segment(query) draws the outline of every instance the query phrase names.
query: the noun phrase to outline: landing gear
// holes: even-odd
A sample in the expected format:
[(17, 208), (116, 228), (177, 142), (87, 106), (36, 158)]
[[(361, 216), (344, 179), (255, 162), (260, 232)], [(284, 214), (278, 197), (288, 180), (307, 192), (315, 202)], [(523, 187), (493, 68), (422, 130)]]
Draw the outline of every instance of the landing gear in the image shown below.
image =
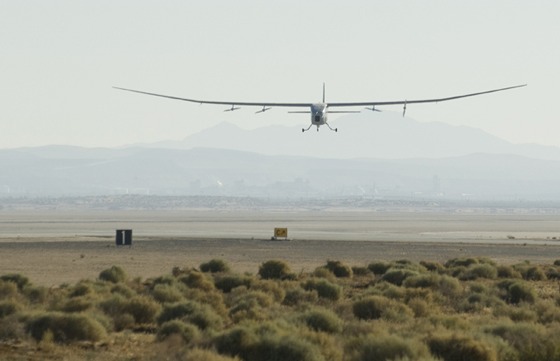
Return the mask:
[(313, 125), (312, 123), (307, 129), (302, 128), (302, 132), (308, 131)]
[(327, 123), (325, 123), (330, 130), (336, 132), (337, 132), (337, 128), (334, 128), (334, 129), (330, 127), (331, 126)]

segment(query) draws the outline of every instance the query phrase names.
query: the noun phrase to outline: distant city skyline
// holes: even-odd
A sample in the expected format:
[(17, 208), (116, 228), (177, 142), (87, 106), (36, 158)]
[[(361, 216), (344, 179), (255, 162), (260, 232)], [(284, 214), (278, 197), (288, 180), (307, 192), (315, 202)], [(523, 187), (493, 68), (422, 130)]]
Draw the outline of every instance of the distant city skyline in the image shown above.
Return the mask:
[[(560, 3), (553, 1), (528, 2), (515, 0), (480, 1), (363, 1), (304, 3), (291, 0), (275, 3), (251, 0), (197, 2), (176, 0), (163, 2), (124, 0), (116, 3), (105, 0), (95, 2), (63, 0), (44, 2), (33, 0), (25, 2), (7, 1), (0, 4), (0, 65), (2, 72), (0, 119), (0, 149), (55, 144), (102, 147), (180, 139), (225, 121), (250, 129), (270, 125), (307, 125), (308, 115), (295, 115), (278, 108), (257, 115), (252, 107), (225, 114), (220, 106), (199, 105), (116, 91), (111, 86), (119, 86), (190, 98), (295, 101), (320, 101), (322, 83), (326, 81), (327, 101), (390, 100), (441, 97), (527, 83), (526, 88), (444, 103), (409, 106), (406, 115), (421, 122), (440, 122), (477, 128), (511, 142), (560, 146), (560, 126), (556, 113), (556, 86), (560, 81), (560, 51), (556, 38), (560, 31)], [(333, 126), (342, 127), (333, 113), (329, 119)], [(401, 111), (401, 107), (383, 107), (389, 111)], [(316, 134), (293, 134), (294, 138)]]

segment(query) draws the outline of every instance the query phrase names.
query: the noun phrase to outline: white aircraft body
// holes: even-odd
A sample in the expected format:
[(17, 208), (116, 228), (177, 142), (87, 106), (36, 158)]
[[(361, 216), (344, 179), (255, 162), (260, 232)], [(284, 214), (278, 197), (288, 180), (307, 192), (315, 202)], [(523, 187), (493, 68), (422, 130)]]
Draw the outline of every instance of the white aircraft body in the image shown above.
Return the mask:
[(407, 100), (385, 101), (338, 102), (331, 102), (327, 103), (325, 100), (325, 86), (323, 83), (323, 97), (322, 102), (312, 103), (288, 103), (266, 102), (250, 102), (203, 100), (179, 97), (153, 93), (137, 90), (115, 87), (112, 88), (126, 91), (190, 102), (202, 104), (227, 105), (231, 107), (223, 111), (232, 111), (240, 109), (241, 106), (250, 106), (263, 107), (255, 113), (261, 113), (269, 110), (274, 107), (309, 108), (309, 110), (303, 111), (289, 111), (289, 113), (309, 113), (311, 116), (311, 123), (309, 127), (302, 129), (302, 133), (308, 130), (313, 126), (316, 126), (318, 132), (320, 126), (325, 125), (331, 130), (337, 132), (337, 128), (332, 128), (328, 123), (328, 113), (357, 113), (361, 111), (353, 110), (329, 110), (332, 108), (342, 108), (363, 106), (372, 111), (379, 111), (376, 106), (393, 105), (403, 105), (403, 116), (405, 115), (407, 104), (430, 103), (434, 103), (469, 97), (512, 89), (526, 86), (526, 84), (513, 86), (467, 94), (433, 99)]

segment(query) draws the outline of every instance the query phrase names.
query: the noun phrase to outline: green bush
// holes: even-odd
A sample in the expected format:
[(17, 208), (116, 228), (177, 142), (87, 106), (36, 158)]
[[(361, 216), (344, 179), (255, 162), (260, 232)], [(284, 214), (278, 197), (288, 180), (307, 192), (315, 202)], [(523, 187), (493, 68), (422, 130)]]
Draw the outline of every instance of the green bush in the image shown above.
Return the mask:
[(431, 313), (432, 311), (433, 306), (432, 306), (426, 302), (426, 300), (419, 298), (413, 298), (409, 300), (407, 304), (409, 308), (413, 311), (415, 317), (419, 318), (421, 317), (425, 317)]
[(492, 308), (498, 313), (498, 309), (505, 306), (504, 301), (497, 297), (497, 296), (485, 293), (473, 293), (468, 295), (464, 301), (459, 304), (457, 308), (463, 312), (483, 312), (484, 309)]
[(282, 287), (282, 283), (271, 280), (255, 280), (251, 285), (251, 290), (261, 291), (272, 296), (276, 302), (282, 302), (286, 294), (286, 290)]
[(169, 337), (169, 336), (176, 335), (180, 336), (182, 340), (188, 343), (192, 342), (199, 337), (199, 331), (197, 327), (191, 324), (185, 323), (179, 320), (173, 320), (165, 322), (161, 325), (157, 333), (157, 340), (162, 341)]
[(519, 264), (513, 266), (515, 270), (521, 273), (523, 279), (528, 280), (536, 281), (543, 280), (547, 279), (546, 275), (540, 266), (534, 266), (527, 262)]
[(260, 361), (264, 360), (277, 361), (289, 360), (306, 361), (323, 361), (324, 359), (317, 346), (296, 335), (278, 334), (252, 328), (245, 326), (238, 326), (218, 336), (214, 340), (214, 344), (218, 352), (222, 354), (239, 357), (245, 361)]
[(387, 270), (381, 278), (382, 280), (393, 284), (399, 286), (401, 286), (405, 279), (409, 277), (414, 276), (418, 274), (417, 272), (412, 270), (399, 268), (392, 268)]
[(240, 321), (244, 319), (266, 319), (266, 312), (262, 312), (263, 309), (267, 309), (274, 302), (271, 296), (261, 291), (250, 290), (248, 291), (243, 288), (234, 289), (230, 298), (230, 309), (229, 313), (234, 321)]
[(439, 272), (443, 271), (444, 267), (441, 263), (433, 261), (420, 261), (420, 265), (421, 265), (429, 271), (432, 272)]
[(129, 300), (125, 305), (124, 312), (129, 314), (133, 316), (136, 323), (141, 324), (146, 324), (154, 322), (157, 314), (159, 313), (161, 308), (160, 305), (150, 298), (143, 296), (136, 296)]
[(292, 277), (290, 269), (286, 262), (279, 260), (270, 260), (263, 263), (259, 268), (258, 274), (261, 278), (266, 279), (273, 279), (282, 280), (287, 279)]
[(59, 343), (66, 343), (76, 341), (98, 341), (106, 337), (106, 332), (104, 327), (97, 321), (91, 317), (85, 314), (69, 314), (53, 312), (49, 312), (32, 317), (25, 323), (26, 330), (34, 339), (38, 341), (42, 340), (46, 332), (51, 331), (55, 341)]
[(493, 279), (497, 278), (498, 274), (497, 268), (490, 264), (485, 263), (483, 264), (473, 264), (467, 268), (465, 272), (460, 275), (460, 279), (465, 280), (475, 280), (480, 278), (489, 279)]
[(185, 348), (183, 354), (177, 358), (184, 361), (240, 361), (240, 358), (234, 358), (217, 353), (215, 350), (211, 349), (195, 348), (196, 349)]
[(243, 360), (250, 361), (260, 361), (264, 360), (271, 361), (294, 360), (303, 361), (323, 361), (324, 359), (319, 351), (318, 347), (297, 336), (286, 335), (279, 338), (277, 337), (264, 337), (249, 348), (248, 357)]
[(131, 314), (125, 313), (120, 313), (122, 314), (113, 315), (112, 317), (114, 330), (118, 332), (128, 329), (132, 329), (135, 327), (136, 323), (134, 318)]
[(534, 308), (538, 315), (539, 322), (543, 324), (558, 322), (560, 323), (560, 310), (552, 300), (543, 300), (536, 304), (535, 304)]
[(310, 279), (303, 284), (303, 288), (308, 291), (315, 290), (320, 298), (324, 298), (329, 300), (336, 301), (341, 297), (342, 293), (342, 289), (339, 285), (332, 283), (327, 280), (323, 279)]
[(513, 347), (517, 351), (518, 360), (529, 361), (540, 361), (557, 360), (560, 355), (557, 345), (558, 340), (558, 336), (548, 335), (545, 329), (540, 325), (525, 323), (511, 323), (492, 326), (487, 329), (487, 333), (500, 337)]
[(468, 258), (456, 258), (449, 260), (445, 263), (445, 267), (447, 268), (464, 267), (468, 267), (472, 265), (480, 263), (479, 262), (479, 260), (475, 258), (470, 257)]
[(553, 280), (559, 280), (560, 278), (560, 270), (557, 268), (559, 267), (548, 267), (544, 270), (545, 276), (546, 274), (546, 279)]
[(528, 285), (522, 281), (504, 280), (496, 285), (503, 291), (502, 298), (507, 302), (513, 304), (517, 304), (521, 302), (533, 303), (535, 301), (536, 297), (535, 291)]
[(410, 288), (430, 288), (434, 289), (438, 288), (441, 280), (441, 276), (433, 273), (423, 274), (411, 276), (405, 279), (403, 286)]
[(378, 261), (379, 262), (374, 262), (370, 263), (367, 267), (370, 271), (376, 275), (382, 275), (390, 268), (390, 264), (386, 262)]
[(383, 318), (395, 321), (401, 321), (413, 316), (413, 312), (409, 307), (402, 303), (390, 299), (383, 296), (370, 296), (353, 303), (352, 310), (355, 317), (364, 320), (369, 320)]
[(61, 310), (65, 312), (82, 312), (87, 310), (92, 307), (93, 307), (93, 303), (92, 300), (86, 297), (75, 297), (71, 298), (63, 305)]
[(176, 287), (165, 284), (156, 284), (152, 291), (152, 297), (157, 301), (161, 303), (171, 303), (180, 301), (184, 298), (182, 294)]
[(184, 354), (184, 358), (180, 358), (181, 360), (188, 361), (239, 361), (239, 359), (221, 355), (217, 354), (214, 350), (199, 349), (195, 348), (196, 349), (190, 349)]
[(354, 316), (360, 319), (367, 320), (377, 319), (381, 318), (383, 312), (388, 306), (390, 302), (388, 298), (381, 296), (371, 296), (364, 299), (354, 302), (352, 309)]
[(131, 298), (136, 295), (136, 292), (125, 284), (122, 284), (118, 283), (120, 284), (115, 284), (109, 291), (113, 294), (117, 294), (127, 298)]
[(499, 273), (496, 275), (500, 278), (512, 278), (510, 279), (517, 278), (522, 278), (521, 273), (516, 270), (511, 266), (507, 265), (501, 265), (497, 266), (497, 272)]
[(217, 277), (215, 280), (215, 287), (225, 293), (229, 293), (233, 289), (242, 286), (249, 288), (251, 284), (252, 279), (246, 276), (236, 275), (227, 275), (225, 276)]
[(371, 335), (364, 337), (358, 338), (350, 342), (347, 347), (348, 360), (353, 361), (366, 361), (377, 360), (381, 361), (400, 360), (420, 360), (428, 356), (428, 351), (424, 345), (416, 340), (404, 339), (395, 335), (379, 335), (375, 336)]
[[(16, 314), (12, 314), (4, 317), (0, 317), (0, 341), (17, 340), (21, 340), (25, 338), (25, 330), (20, 316)], [(10, 359), (6, 357), (6, 360)]]
[(463, 291), (463, 287), (461, 283), (455, 278), (445, 275), (441, 277), (437, 290), (443, 295), (450, 298), (455, 298), (461, 295)]
[(104, 313), (112, 317), (115, 323), (119, 324), (130, 319), (128, 316), (122, 316), (125, 315), (130, 315), (137, 324), (146, 324), (153, 323), (157, 315), (160, 311), (161, 307), (157, 302), (150, 298), (143, 296), (136, 296), (130, 299), (128, 299), (118, 294), (113, 294), (111, 297), (100, 302), (99, 306)]
[(124, 282), (126, 279), (126, 275), (123, 269), (117, 266), (112, 266), (111, 268), (103, 270), (99, 275), (99, 279), (101, 280), (110, 282), (115, 283)]
[(0, 301), (0, 318), (3, 318), (11, 315), (14, 314), (22, 309), (22, 308), (19, 303), (16, 302), (12, 300), (8, 300), (6, 301)]
[(337, 261), (328, 260), (326, 265), (325, 268), (332, 272), (337, 278), (348, 278), (353, 276), (352, 269), (348, 266), (341, 263), (343, 262)]
[(297, 288), (288, 289), (282, 302), (282, 304), (289, 306), (294, 306), (307, 303), (313, 303), (317, 302), (318, 298), (318, 294), (316, 290), (307, 291), (301, 288), (297, 287)]
[(48, 289), (44, 287), (38, 286), (26, 286), (23, 292), (25, 296), (30, 303), (36, 304), (40, 304), (44, 303), (47, 299), (48, 293)]
[(397, 286), (391, 283), (385, 282), (377, 282), (374, 286), (369, 288), (369, 292), (366, 294), (377, 295), (382, 295), (388, 298), (399, 300), (404, 300), (406, 295), (407, 291), (404, 287)]
[(231, 270), (230, 269), (226, 262), (220, 259), (213, 259), (209, 261), (200, 265), (200, 269), (202, 272), (209, 273), (223, 273), (228, 272)]
[(160, 325), (168, 321), (175, 320), (181, 320), (195, 325), (202, 330), (211, 329), (218, 329), (222, 328), (223, 322), (222, 318), (218, 315), (215, 312), (211, 307), (191, 301), (165, 305), (163, 309), (158, 317), (157, 321)]
[(127, 303), (127, 299), (123, 296), (119, 294), (114, 294), (107, 298), (102, 300), (99, 304), (99, 308), (107, 315), (112, 316), (123, 313)]
[(543, 268), (539, 267), (535, 266), (536, 267), (532, 267), (528, 268), (524, 276), (526, 280), (538, 281), (547, 280), (547, 277), (545, 273), (542, 269)]
[(511, 303), (516, 304), (520, 302), (524, 302), (533, 303), (536, 297), (534, 290), (529, 286), (525, 284), (519, 283), (514, 283), (508, 287), (508, 301)]
[(335, 278), (334, 274), (328, 269), (326, 267), (322, 266), (320, 267), (318, 267), (313, 271), (312, 276), (315, 277), (320, 278), (324, 278), (330, 280), (334, 280)]
[(491, 345), (481, 340), (477, 340), (465, 335), (452, 334), (430, 335), (426, 342), (432, 354), (442, 360), (447, 361), (497, 361), (497, 354), (495, 349), (491, 347)]
[(357, 276), (366, 276), (370, 275), (371, 271), (366, 267), (360, 266), (352, 266), (351, 269), (353, 274)]
[(0, 276), (0, 281), (10, 282), (14, 283), (20, 291), (24, 289), (24, 287), (28, 285), (30, 280), (26, 277), (22, 275), (18, 274), (7, 274), (5, 275)]
[(0, 300), (5, 299), (16, 298), (14, 297), (18, 296), (18, 291), (17, 284), (13, 282), (0, 280)]
[(310, 328), (316, 331), (320, 331), (330, 333), (339, 333), (342, 329), (342, 321), (336, 314), (329, 310), (325, 309), (314, 309), (309, 311), (308, 311), (301, 316), (301, 318), (306, 325)]
[(406, 288), (427, 288), (438, 292), (442, 295), (447, 297), (454, 298), (462, 294), (463, 289), (461, 283), (455, 278), (445, 275), (441, 275), (433, 273), (429, 273), (427, 274), (413, 275), (406, 278), (403, 284)]
[(169, 275), (164, 275), (162, 276), (156, 277), (156, 278), (152, 280), (152, 283), (153, 287), (160, 284), (166, 285), (173, 286), (177, 283), (177, 280), (175, 276)]
[(517, 322), (535, 322), (538, 320), (538, 316), (534, 310), (523, 307), (509, 307), (507, 315), (512, 321)]
[(198, 272), (192, 271), (180, 277), (179, 281), (185, 285), (190, 288), (195, 288), (200, 289), (205, 291), (209, 291), (215, 288), (212, 282), (205, 274)]
[(244, 325), (235, 327), (221, 334), (214, 338), (214, 345), (219, 353), (234, 356), (238, 356), (244, 360), (248, 360), (248, 356), (254, 344), (258, 343), (258, 337), (255, 331), (247, 326)]
[(92, 286), (88, 283), (84, 282), (80, 282), (73, 287), (72, 288), (69, 294), (70, 297), (78, 297), (83, 296), (94, 293), (94, 290)]

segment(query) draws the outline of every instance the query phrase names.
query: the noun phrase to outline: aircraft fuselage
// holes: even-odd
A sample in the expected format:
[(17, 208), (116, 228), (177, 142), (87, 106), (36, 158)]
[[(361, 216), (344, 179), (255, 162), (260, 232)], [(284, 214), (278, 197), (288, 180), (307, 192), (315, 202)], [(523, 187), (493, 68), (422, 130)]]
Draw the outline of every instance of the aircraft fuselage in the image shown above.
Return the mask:
[(327, 104), (323, 103), (316, 103), (311, 105), (311, 120), (312, 124), (317, 126), (317, 128), (322, 125), (326, 124), (327, 120)]

